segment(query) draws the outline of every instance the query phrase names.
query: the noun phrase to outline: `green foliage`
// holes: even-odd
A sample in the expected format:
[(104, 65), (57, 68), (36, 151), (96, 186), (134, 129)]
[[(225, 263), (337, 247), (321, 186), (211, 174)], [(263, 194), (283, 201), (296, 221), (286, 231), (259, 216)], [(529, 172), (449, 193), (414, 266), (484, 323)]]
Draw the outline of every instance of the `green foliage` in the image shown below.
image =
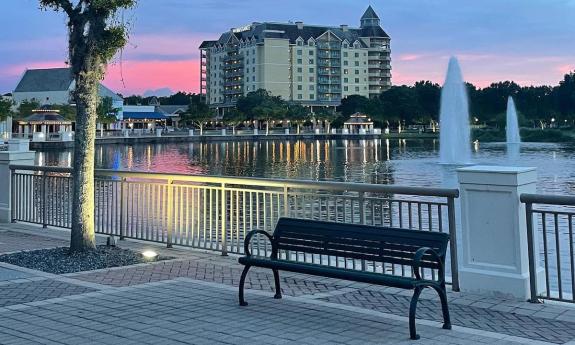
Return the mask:
[(180, 115), (182, 122), (188, 125), (193, 125), (203, 129), (204, 124), (208, 121), (213, 120), (214, 114), (209, 108), (206, 104), (200, 101), (201, 102), (192, 102), (188, 107), (188, 111)]
[(116, 116), (119, 109), (113, 107), (113, 99), (110, 97), (103, 97), (100, 101), (97, 108), (98, 120), (99, 123), (108, 124), (114, 123), (118, 120)]
[(59, 110), (61, 116), (62, 116), (66, 119), (70, 120), (75, 121), (76, 117), (76, 108), (75, 106), (67, 105), (58, 105), (53, 107), (58, 110)]
[(4, 120), (8, 117), (13, 115), (12, 109), (11, 108), (13, 104), (12, 100), (6, 99), (5, 99), (0, 96), (0, 121)]
[(246, 118), (245, 114), (236, 109), (230, 109), (225, 112), (225, 113), (223, 117), (223, 122), (233, 127), (235, 127), (242, 123), (242, 122), (246, 120)]
[[(557, 129), (533, 129), (521, 128), (521, 140), (524, 142), (575, 142), (575, 133), (572, 131), (565, 131)], [(479, 142), (505, 142), (506, 138), (506, 133), (504, 128), (498, 128), (494, 129), (474, 129), (471, 134), (472, 140), (479, 140)]]
[(31, 115), (33, 110), (36, 109), (40, 108), (40, 104), (38, 101), (32, 100), (25, 100), (20, 103), (16, 115), (17, 119), (22, 119), (30, 115)]
[[(180, 92), (167, 96), (156, 97), (160, 105), (187, 105), (192, 102), (191, 98), (196, 98), (200, 99), (201, 95), (179, 91)], [(149, 105), (150, 101), (154, 96), (145, 97), (138, 95), (132, 95), (130, 96), (124, 97), (124, 103), (128, 105)]]

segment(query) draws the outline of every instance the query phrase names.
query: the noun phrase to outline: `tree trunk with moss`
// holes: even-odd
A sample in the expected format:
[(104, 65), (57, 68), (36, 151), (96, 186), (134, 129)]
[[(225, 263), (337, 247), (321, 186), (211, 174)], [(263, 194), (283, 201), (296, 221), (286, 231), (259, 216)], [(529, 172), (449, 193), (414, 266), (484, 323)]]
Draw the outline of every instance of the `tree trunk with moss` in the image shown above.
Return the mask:
[(133, 7), (137, 0), (79, 0), (74, 2), (70, 0), (40, 0), (41, 9), (51, 9), (64, 12), (68, 16), (69, 52), (69, 63), (72, 76), (75, 82), (75, 89), (72, 96), (77, 108), (72, 181), (73, 179), (71, 233), (70, 250), (74, 252), (90, 250), (95, 248), (95, 218), (94, 163), (97, 110), (99, 99), (98, 91), (100, 82), (103, 78), (107, 64), (114, 56), (127, 42), (127, 35), (125, 25), (114, 20), (119, 10)]

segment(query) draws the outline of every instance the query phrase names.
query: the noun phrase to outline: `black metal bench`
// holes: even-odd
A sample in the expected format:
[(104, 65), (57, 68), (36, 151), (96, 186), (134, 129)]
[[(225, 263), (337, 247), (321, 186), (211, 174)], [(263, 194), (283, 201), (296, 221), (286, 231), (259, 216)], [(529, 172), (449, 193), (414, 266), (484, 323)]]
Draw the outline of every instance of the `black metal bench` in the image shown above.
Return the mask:
[[(272, 269), (275, 283), (275, 299), (281, 299), (281, 292), (279, 274), (281, 270), (374, 284), (398, 288), (414, 290), (409, 312), (410, 339), (418, 339), (415, 324), (415, 316), (418, 299), (423, 289), (429, 287), (437, 291), (441, 302), (444, 321), (443, 329), (451, 329), (445, 282), (445, 270), (444, 265), (449, 236), (443, 233), (418, 231), (403, 229), (286, 218), (280, 218), (272, 235), (262, 230), (253, 230), (248, 233), (244, 242), (245, 256), (239, 258), (239, 263), (245, 266), (241, 276), (239, 288), (239, 302), (242, 307), (247, 305), (244, 299), (244, 286), (246, 275), (251, 267), (259, 267)], [(280, 258), (279, 251), (284, 251), (352, 259), (385, 264), (410, 266), (413, 273), (411, 277), (400, 276), (389, 274), (363, 271), (326, 265), (292, 261)], [(271, 243), (271, 253), (269, 257), (251, 255), (250, 250), (250, 242), (257, 233), (267, 237)], [(434, 269), (437, 273), (437, 279), (422, 277), (420, 269)]]

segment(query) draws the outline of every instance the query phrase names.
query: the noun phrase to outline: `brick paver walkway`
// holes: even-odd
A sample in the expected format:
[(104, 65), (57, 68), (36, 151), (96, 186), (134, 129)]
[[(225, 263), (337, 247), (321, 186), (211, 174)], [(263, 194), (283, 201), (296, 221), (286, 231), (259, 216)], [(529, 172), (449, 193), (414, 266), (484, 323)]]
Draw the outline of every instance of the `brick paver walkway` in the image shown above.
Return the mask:
[[(272, 298), (273, 276), (264, 270), (253, 269), (248, 277), (246, 297), (250, 304), (246, 309), (237, 306), (237, 286), (241, 269), (235, 257), (222, 257), (215, 253), (153, 247), (158, 251), (174, 256), (175, 260), (59, 276), (23, 269), (0, 263), (0, 272), (21, 272), (0, 282), (0, 344), (48, 343), (71, 344), (98, 343), (102, 344), (171, 343), (214, 344), (305, 343), (388, 344), (409, 343), (406, 313), (411, 292), (343, 281), (288, 273), (281, 273), (284, 300), (278, 301)], [(424, 294), (418, 308), (418, 325), (422, 340), (417, 344), (466, 344), (493, 343), (498, 344), (537, 343), (575, 344), (575, 308), (563, 305), (536, 304), (451, 292), (449, 297), (454, 329), (450, 331), (442, 330), (436, 296), (429, 292)], [(64, 245), (67, 234), (18, 224), (0, 227), (0, 243), (11, 243), (0, 248), (0, 252)], [(140, 250), (151, 245), (133, 241), (122, 241), (121, 245)]]

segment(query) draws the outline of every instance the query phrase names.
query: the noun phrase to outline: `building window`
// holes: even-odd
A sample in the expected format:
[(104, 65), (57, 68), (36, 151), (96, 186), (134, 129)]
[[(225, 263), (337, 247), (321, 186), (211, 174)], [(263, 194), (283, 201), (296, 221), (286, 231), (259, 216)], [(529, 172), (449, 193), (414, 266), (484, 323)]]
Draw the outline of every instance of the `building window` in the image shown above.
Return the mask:
[(255, 67), (253, 67), (252, 70), (253, 73), (255, 73)]
[(360, 91), (360, 88), (359, 87), (355, 87), (355, 91), (358, 92)]
[(299, 64), (302, 64), (302, 59), (297, 59), (297, 63)]
[(255, 76), (253, 76), (252, 79), (253, 82), (255, 82)]
[(313, 85), (309, 85), (309, 90), (314, 90), (315, 88), (315, 86)]
[(357, 75), (361, 72), (357, 69), (355, 71), (356, 76)]
[(315, 99), (315, 95), (314, 94), (310, 94), (310, 98), (309, 96), (310, 99)]
[(312, 56), (314, 55), (314, 51), (313, 50), (309, 50), (309, 55)]
[(298, 85), (297, 88), (298, 90), (302, 90), (302, 85)]
[(302, 94), (298, 94), (297, 97), (299, 100), (303, 99), (303, 95)]
[(360, 79), (359, 78), (355, 78), (355, 83), (360, 83)]
[(297, 46), (303, 46), (303, 41), (302, 40), (298, 40), (297, 42)]
[(345, 57), (348, 57), (348, 52), (343, 52), (343, 56)]
[(348, 91), (348, 86), (344, 86), (344, 91)]
[(314, 64), (314, 59), (309, 59), (309, 64)]
[(298, 67), (297, 70), (298, 73), (302, 73), (303, 69), (302, 71), (302, 67)]
[(346, 60), (344, 60), (343, 63), (344, 66), (348, 66), (348, 61)]
[(355, 55), (356, 59), (357, 58), (359, 57), (359, 53), (356, 52)]
[(348, 78), (344, 78), (344, 83), (348, 83)]
[(355, 66), (359, 66), (359, 64), (360, 66), (359, 61), (355, 61)]
[(302, 55), (302, 50), (300, 49), (297, 50), (297, 55), (300, 56)]
[(314, 68), (312, 67), (310, 68), (309, 69), (309, 73), (314, 73)]
[(344, 74), (348, 74), (348, 69), (344, 69), (344, 73), (343, 71)]
[(252, 61), (253, 64), (255, 64), (255, 58), (253, 58)]
[(298, 76), (297, 79), (298, 82), (302, 82), (303, 81), (303, 77), (302, 76)]
[(316, 81), (315, 80), (315, 79), (312, 75), (310, 78), (309, 76), (309, 81), (312, 82)]

